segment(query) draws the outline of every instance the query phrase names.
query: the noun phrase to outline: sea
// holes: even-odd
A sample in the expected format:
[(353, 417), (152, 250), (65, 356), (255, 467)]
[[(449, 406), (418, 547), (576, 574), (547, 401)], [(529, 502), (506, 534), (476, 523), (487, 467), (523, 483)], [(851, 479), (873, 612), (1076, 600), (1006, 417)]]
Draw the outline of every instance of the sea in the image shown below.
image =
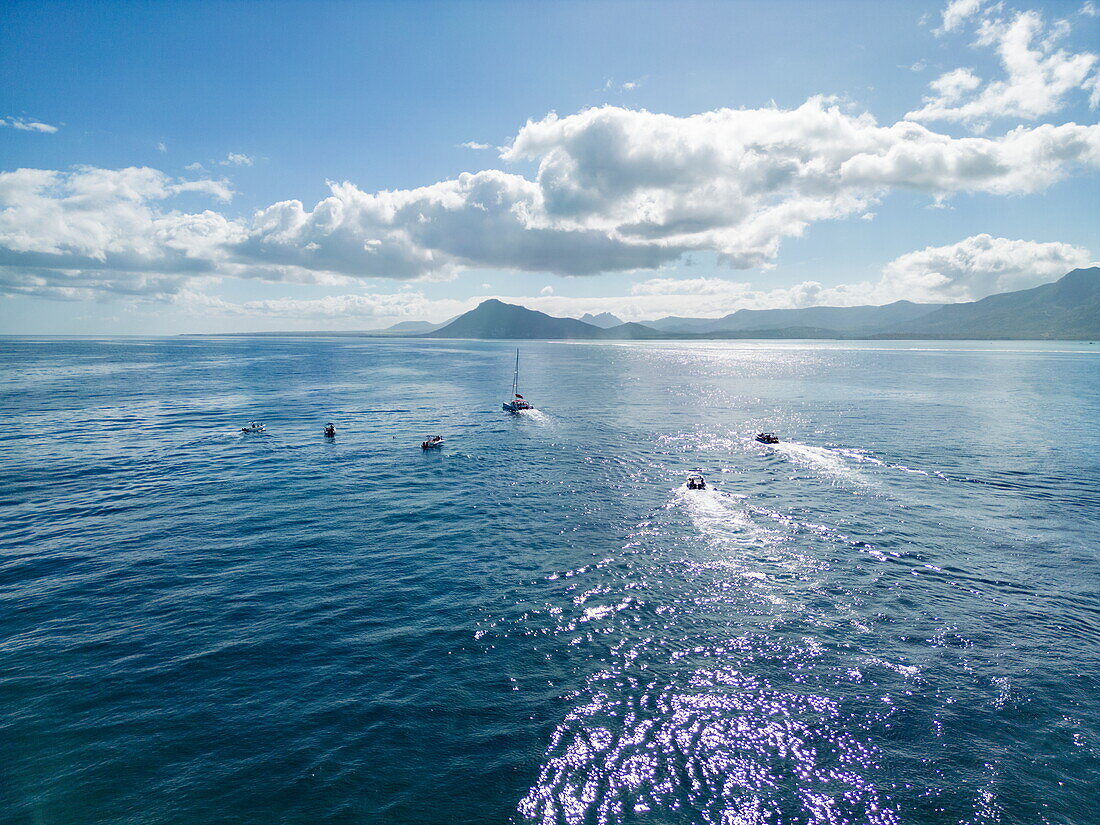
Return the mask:
[[(1, 338), (0, 349), (0, 821), (8, 825), (242, 825), (246, 824), (543, 825), (1096, 825), (1100, 820), (1100, 342), (520, 342), (520, 390), (538, 410), (506, 415), (517, 342), (317, 337)], [(709, 487), (689, 492), (683, 482), (699, 471)], [(781, 437), (774, 447), (753, 441), (761, 429)], [(420, 442), (438, 433), (445, 445), (426, 452)], [(240, 432), (253, 419), (267, 424), (261, 435)]]

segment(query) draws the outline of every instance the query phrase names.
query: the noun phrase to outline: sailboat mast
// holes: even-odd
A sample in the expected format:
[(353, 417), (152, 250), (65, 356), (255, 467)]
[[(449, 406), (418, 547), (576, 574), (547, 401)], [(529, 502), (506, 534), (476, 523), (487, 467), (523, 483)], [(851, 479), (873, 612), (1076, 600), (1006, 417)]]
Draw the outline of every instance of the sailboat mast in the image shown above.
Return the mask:
[(514, 376), (513, 386), (512, 390), (513, 398), (518, 394), (518, 381), (519, 359), (519, 350), (517, 347), (516, 362)]

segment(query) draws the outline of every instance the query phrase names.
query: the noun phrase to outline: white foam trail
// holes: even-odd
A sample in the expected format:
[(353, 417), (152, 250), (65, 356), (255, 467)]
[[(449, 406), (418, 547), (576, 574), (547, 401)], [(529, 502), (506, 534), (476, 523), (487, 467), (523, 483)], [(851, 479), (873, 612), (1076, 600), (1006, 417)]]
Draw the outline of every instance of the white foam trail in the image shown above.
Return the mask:
[(783, 455), (796, 464), (818, 474), (838, 480), (861, 484), (867, 483), (857, 470), (848, 464), (843, 453), (837, 450), (790, 442), (781, 442), (772, 446), (776, 452)]
[(711, 539), (726, 540), (744, 544), (755, 543), (759, 540), (761, 531), (751, 519), (743, 505), (746, 496), (732, 494), (710, 488), (705, 490), (689, 490), (685, 487), (679, 487), (676, 492), (677, 500), (684, 506), (692, 521), (701, 534)]
[(520, 410), (517, 414), (524, 417), (543, 424), (549, 423), (551, 419), (549, 415), (537, 409)]
[(855, 449), (841, 449), (836, 452), (845, 457), (861, 463), (868, 463), (900, 471), (905, 473), (930, 477), (934, 476), (942, 479), (946, 479), (943, 473), (936, 471), (930, 471), (876, 458), (861, 450)]

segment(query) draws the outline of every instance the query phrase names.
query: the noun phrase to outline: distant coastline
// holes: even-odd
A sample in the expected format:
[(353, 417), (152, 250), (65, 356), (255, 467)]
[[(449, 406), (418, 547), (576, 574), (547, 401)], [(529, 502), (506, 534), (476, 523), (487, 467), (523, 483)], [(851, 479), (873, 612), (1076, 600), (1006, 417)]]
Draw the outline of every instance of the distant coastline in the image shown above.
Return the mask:
[(219, 333), (230, 337), (363, 337), (389, 339), (557, 340), (888, 340), (1091, 341), (1100, 339), (1100, 267), (1073, 270), (1055, 282), (1030, 289), (992, 295), (977, 301), (952, 304), (918, 304), (902, 301), (880, 306), (822, 307), (782, 310), (742, 310), (720, 318), (663, 318), (652, 321), (623, 323), (609, 313), (584, 317), (598, 322), (558, 317), (494, 299), (486, 300), (474, 309), (444, 323), (402, 322), (384, 330), (344, 331), (331, 330)]

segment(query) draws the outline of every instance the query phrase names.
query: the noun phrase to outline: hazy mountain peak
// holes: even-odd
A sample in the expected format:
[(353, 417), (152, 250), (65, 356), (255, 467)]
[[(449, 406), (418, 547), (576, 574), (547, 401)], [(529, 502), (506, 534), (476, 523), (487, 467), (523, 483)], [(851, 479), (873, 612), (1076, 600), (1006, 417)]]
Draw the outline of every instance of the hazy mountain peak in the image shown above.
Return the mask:
[(624, 324), (622, 320), (613, 314), (608, 312), (602, 312), (595, 315), (591, 313), (586, 313), (578, 320), (605, 329)]

